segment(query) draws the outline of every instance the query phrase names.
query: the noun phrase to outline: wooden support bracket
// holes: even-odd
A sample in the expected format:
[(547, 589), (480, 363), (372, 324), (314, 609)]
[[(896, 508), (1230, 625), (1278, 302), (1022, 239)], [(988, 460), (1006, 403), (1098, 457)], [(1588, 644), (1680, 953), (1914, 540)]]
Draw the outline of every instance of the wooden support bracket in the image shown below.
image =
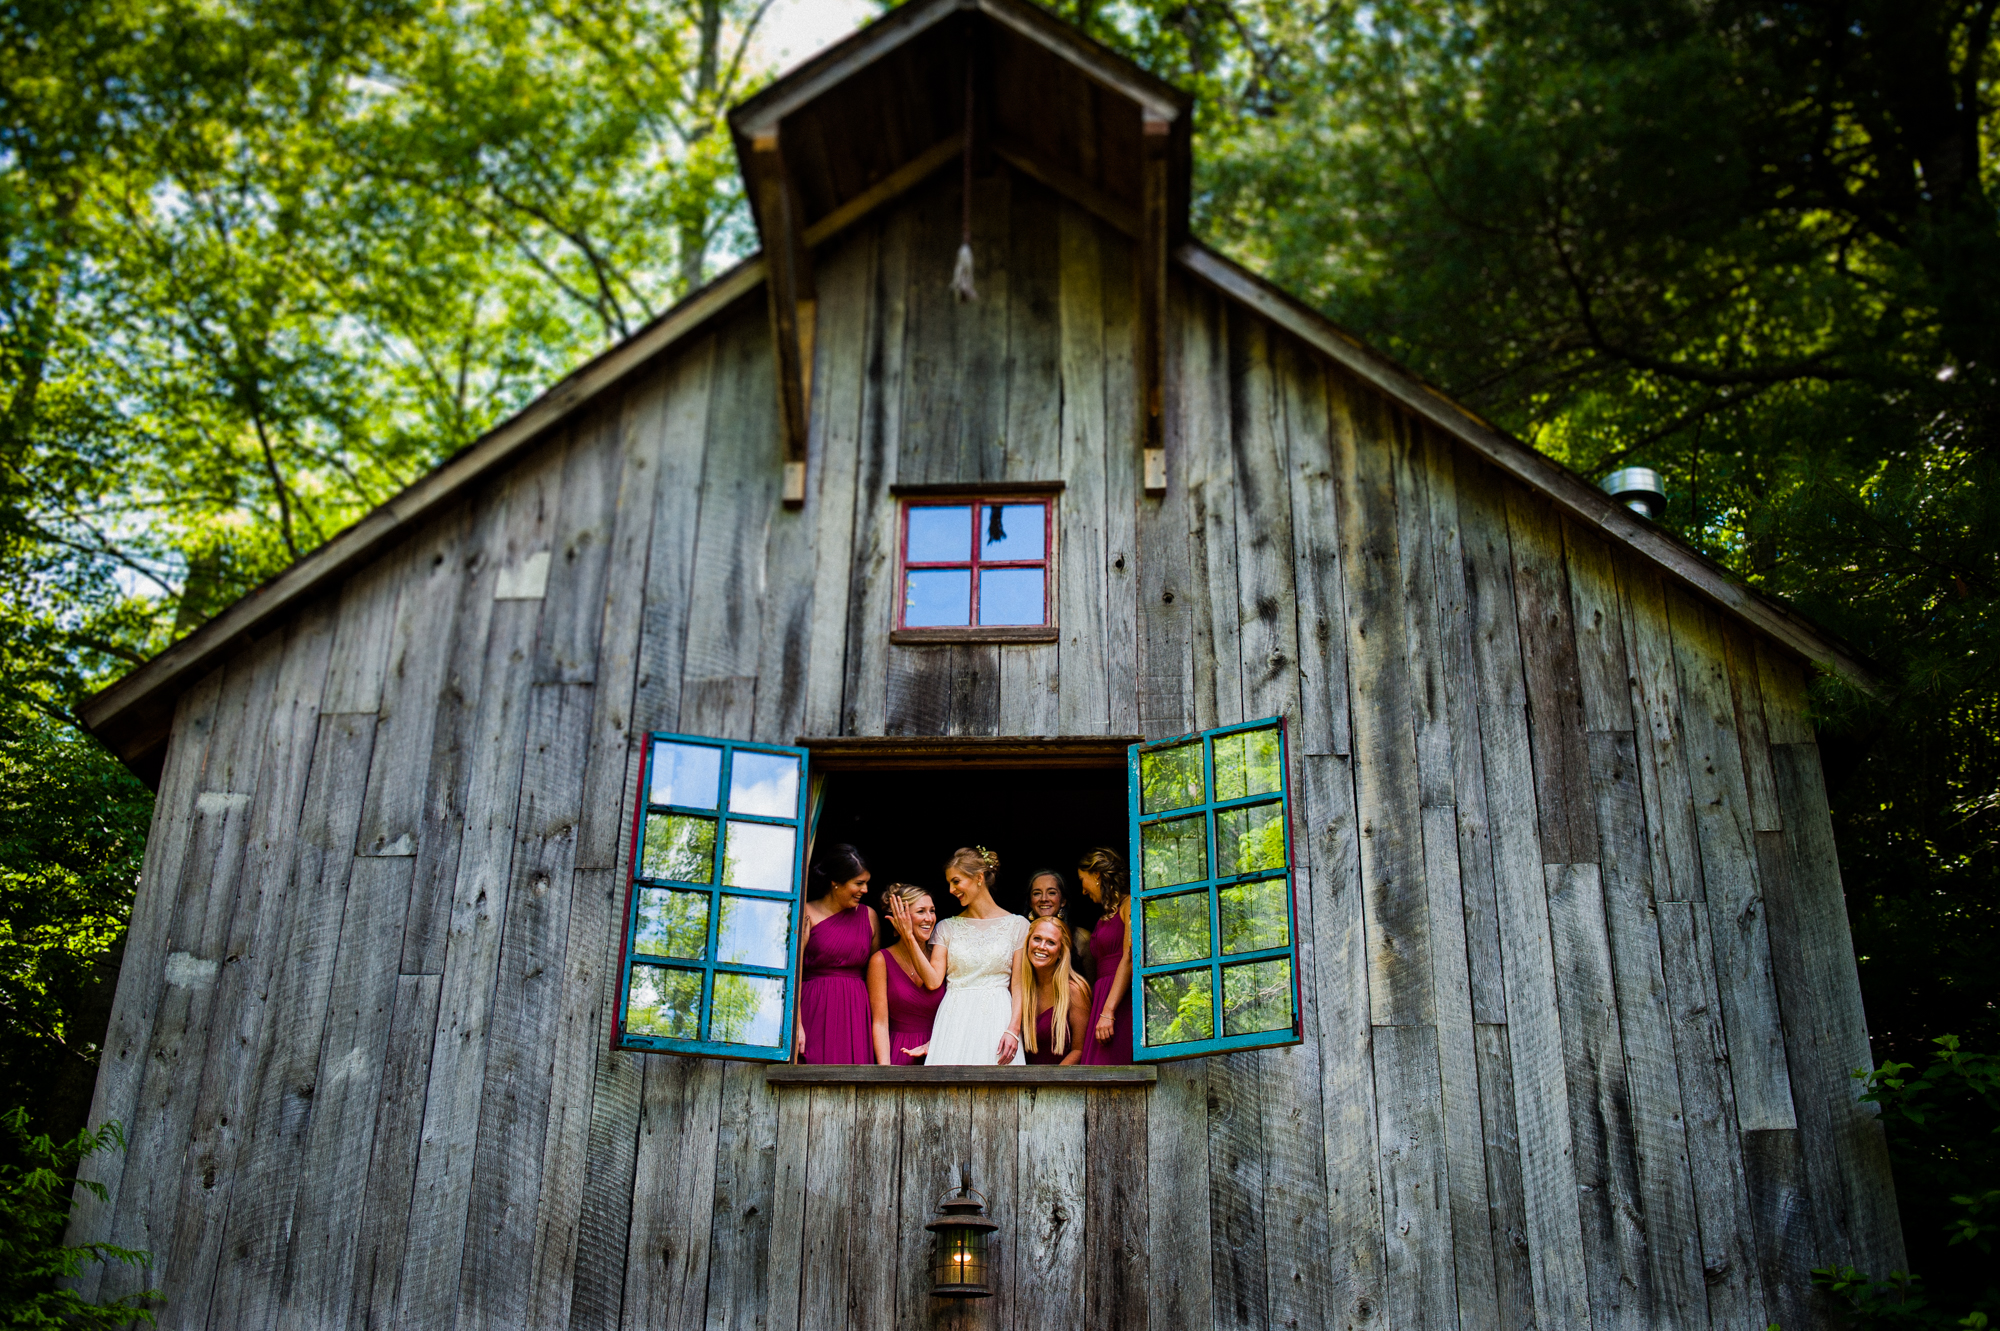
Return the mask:
[(748, 163), (750, 191), (763, 239), (785, 461), (781, 495), (785, 504), (796, 507), (804, 502), (816, 312), (816, 297), (811, 256), (806, 242), (798, 198), (787, 168), (776, 128), (754, 136)]
[(1140, 382), (1144, 489), (1149, 496), (1164, 495), (1167, 483), (1164, 406), (1168, 258), (1170, 247), (1169, 166), (1173, 120), (1150, 109), (1142, 111), (1142, 210), (1137, 248), (1140, 330)]

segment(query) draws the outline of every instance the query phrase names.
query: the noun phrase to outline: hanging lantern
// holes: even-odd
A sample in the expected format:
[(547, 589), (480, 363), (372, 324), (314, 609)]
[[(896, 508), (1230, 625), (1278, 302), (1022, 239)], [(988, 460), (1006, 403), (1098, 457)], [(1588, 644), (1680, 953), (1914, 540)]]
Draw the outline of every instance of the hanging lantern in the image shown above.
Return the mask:
[(988, 1235), (999, 1226), (984, 1216), (985, 1197), (967, 1186), (961, 1186), (940, 1200), (937, 1217), (925, 1226), (937, 1235), (932, 1271), (932, 1296), (957, 1299), (989, 1297), (993, 1292), (988, 1282), (986, 1256)]

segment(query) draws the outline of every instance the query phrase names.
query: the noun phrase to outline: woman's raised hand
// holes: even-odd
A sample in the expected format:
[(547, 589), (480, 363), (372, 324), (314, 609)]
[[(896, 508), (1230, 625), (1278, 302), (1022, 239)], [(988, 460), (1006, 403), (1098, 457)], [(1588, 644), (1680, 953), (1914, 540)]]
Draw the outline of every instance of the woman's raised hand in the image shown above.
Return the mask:
[(910, 905), (899, 896), (891, 895), (887, 901), (892, 925), (897, 930), (901, 941), (915, 945), (914, 925)]

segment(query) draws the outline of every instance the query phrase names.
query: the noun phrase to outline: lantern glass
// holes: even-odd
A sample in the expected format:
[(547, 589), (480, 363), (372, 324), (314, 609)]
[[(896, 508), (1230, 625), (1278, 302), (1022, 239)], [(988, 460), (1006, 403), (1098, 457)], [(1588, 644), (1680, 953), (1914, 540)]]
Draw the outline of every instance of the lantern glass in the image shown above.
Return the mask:
[(987, 1285), (986, 1268), (986, 1231), (967, 1228), (939, 1230), (932, 1284), (941, 1291), (959, 1292), (977, 1288), (983, 1293)]

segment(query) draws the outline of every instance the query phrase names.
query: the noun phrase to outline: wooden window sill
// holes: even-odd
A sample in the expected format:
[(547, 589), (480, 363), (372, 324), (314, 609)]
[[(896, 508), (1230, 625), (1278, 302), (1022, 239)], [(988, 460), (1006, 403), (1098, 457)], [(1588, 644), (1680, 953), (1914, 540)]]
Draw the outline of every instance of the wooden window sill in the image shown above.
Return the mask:
[(791, 1065), (769, 1065), (764, 1075), (768, 1085), (778, 1086), (801, 1085), (1070, 1085), (1142, 1085), (1157, 1082), (1157, 1069), (1149, 1065), (1111, 1066), (959, 1066)]
[(891, 644), (904, 646), (965, 644), (1052, 643), (1059, 641), (1060, 633), (1058, 626), (1043, 626), (910, 629), (892, 630), (890, 637)]

